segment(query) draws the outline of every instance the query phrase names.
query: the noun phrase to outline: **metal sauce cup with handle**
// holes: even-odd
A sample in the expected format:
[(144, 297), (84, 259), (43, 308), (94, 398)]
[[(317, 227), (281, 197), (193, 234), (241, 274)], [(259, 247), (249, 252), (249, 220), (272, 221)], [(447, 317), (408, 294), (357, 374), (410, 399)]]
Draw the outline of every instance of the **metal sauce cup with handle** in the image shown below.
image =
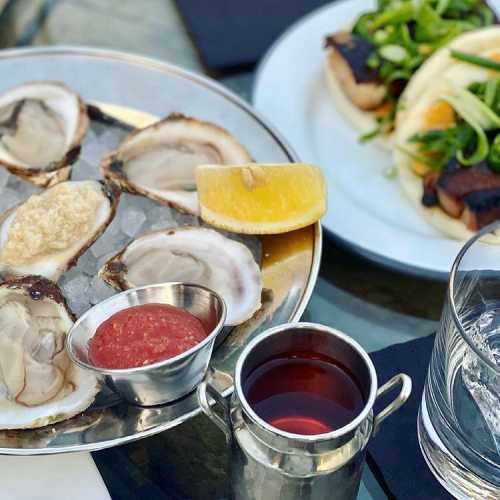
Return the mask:
[[(230, 403), (206, 380), (198, 387), (198, 398), (203, 411), (225, 434), (231, 450), (230, 462), (232, 488), (236, 500), (298, 499), (304, 500), (355, 499), (358, 492), (367, 445), (371, 437), (378, 431), (383, 420), (403, 405), (411, 393), (411, 380), (406, 374), (398, 374), (379, 388), (374, 366), (368, 355), (357, 342), (337, 330), (312, 323), (298, 323), (279, 326), (271, 329), (255, 338), (243, 351), (237, 363), (234, 384), (235, 389)], [(331, 359), (348, 370), (355, 378), (363, 395), (364, 406), (357, 416), (345, 426), (324, 434), (306, 435), (285, 432), (271, 425), (258, 416), (250, 404), (244, 391), (245, 382), (252, 371), (270, 359), (287, 353), (300, 351), (313, 352)], [(375, 400), (399, 385), (400, 394), (383, 410), (375, 416), (373, 409)]]

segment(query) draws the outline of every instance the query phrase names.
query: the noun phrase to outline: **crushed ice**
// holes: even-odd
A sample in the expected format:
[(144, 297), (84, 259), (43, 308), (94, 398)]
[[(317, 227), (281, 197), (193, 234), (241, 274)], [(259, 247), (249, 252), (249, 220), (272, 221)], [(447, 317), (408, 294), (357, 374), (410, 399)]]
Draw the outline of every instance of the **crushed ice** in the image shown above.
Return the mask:
[(4, 169), (5, 168), (0, 168), (0, 190), (4, 190), (2, 189), (5, 188), (8, 182), (9, 178), (9, 174), (8, 170)]
[[(198, 217), (183, 214), (174, 209), (160, 204), (145, 197), (123, 193), (114, 219), (103, 234), (80, 258), (77, 265), (62, 276), (59, 283), (72, 311), (79, 316), (94, 305), (111, 296), (117, 292), (98, 277), (97, 273), (108, 260), (120, 251), (135, 238), (147, 232), (185, 225), (200, 226)], [(92, 121), (83, 143), (80, 156), (72, 169), (71, 180), (102, 179), (99, 164), (102, 157), (117, 147), (128, 132), (124, 129)], [(6, 169), (0, 168), (0, 212), (13, 207), (41, 189), (8, 173)], [(232, 234), (227, 234), (232, 238), (239, 240), (248, 246), (259, 262), (261, 257), (260, 241), (254, 237), (242, 237)]]

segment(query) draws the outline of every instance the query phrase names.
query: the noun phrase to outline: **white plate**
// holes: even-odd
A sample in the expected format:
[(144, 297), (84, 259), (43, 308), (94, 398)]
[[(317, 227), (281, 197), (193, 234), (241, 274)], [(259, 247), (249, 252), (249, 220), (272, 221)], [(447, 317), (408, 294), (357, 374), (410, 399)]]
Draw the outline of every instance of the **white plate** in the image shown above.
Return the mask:
[(337, 111), (327, 89), (323, 71), (323, 39), (325, 35), (349, 26), (360, 13), (373, 8), (376, 3), (370, 0), (345, 0), (321, 8), (300, 20), (285, 32), (271, 48), (261, 63), (256, 78), (253, 98), (254, 106), (279, 129), (303, 161), (314, 163), (322, 167), (327, 179), (329, 194), (329, 210), (322, 222), (325, 228), (360, 253), (388, 266), (419, 275), (443, 278), (447, 276), (453, 261), (463, 243), (449, 239), (428, 224), (405, 197), (396, 180), (390, 180), (383, 176), (384, 169), (392, 165), (391, 155), (372, 143), (363, 145), (358, 142), (359, 133)]

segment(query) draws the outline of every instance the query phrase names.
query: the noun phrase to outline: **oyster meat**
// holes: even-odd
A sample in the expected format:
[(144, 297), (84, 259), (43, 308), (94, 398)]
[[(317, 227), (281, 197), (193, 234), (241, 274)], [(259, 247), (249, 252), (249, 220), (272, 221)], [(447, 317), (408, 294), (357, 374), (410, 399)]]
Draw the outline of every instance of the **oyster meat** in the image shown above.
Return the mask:
[(102, 182), (89, 180), (76, 182), (69, 181), (58, 184), (39, 194), (33, 195), (23, 203), (4, 212), (0, 217), (0, 277), (6, 278), (30, 275), (40, 275), (55, 281), (68, 269), (77, 263), (78, 259), (104, 231), (114, 217), (119, 199), (120, 191), (116, 186)]
[(73, 318), (57, 285), (42, 277), (31, 276), (15, 281), (5, 282), (0, 287), (0, 429), (37, 428), (69, 418), (85, 410), (93, 401), (99, 389), (99, 382), (95, 376), (71, 363), (65, 351), (66, 334), (73, 324)]
[(173, 206), (186, 213), (198, 214), (198, 203), (195, 180), (195, 168), (202, 164), (235, 164), (248, 163), (252, 161), (250, 154), (229, 132), (212, 123), (202, 121), (179, 114), (173, 114), (168, 117), (152, 125), (132, 133), (126, 138), (118, 148), (103, 159), (101, 166), (105, 178), (112, 179), (119, 183), (122, 189), (147, 196), (161, 203)]
[(135, 240), (108, 262), (99, 273), (102, 279), (119, 290), (165, 282), (183, 281), (205, 286), (220, 294), (227, 306), (227, 325), (240, 324), (252, 317), (261, 305), (262, 282), (260, 269), (248, 248), (244, 245), (228, 238), (212, 229), (188, 226), (183, 226), (147, 234)]
[(63, 84), (56, 82), (30, 82), (11, 89), (0, 96), (0, 164), (13, 173), (41, 187), (46, 187), (68, 179), (72, 163), (77, 159), (83, 137), (88, 127), (89, 122), (85, 105), (77, 94)]

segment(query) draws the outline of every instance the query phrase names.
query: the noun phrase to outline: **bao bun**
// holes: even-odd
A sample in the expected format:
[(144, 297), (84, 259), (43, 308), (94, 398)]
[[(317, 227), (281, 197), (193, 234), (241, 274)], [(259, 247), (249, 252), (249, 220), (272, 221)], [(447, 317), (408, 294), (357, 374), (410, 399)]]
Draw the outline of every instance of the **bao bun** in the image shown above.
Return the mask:
[[(428, 208), (422, 205), (423, 185), (422, 178), (414, 173), (411, 167), (411, 158), (398, 148), (409, 149), (407, 140), (413, 135), (423, 129), (423, 120), (426, 109), (441, 98), (450, 82), (463, 88), (473, 83), (500, 77), (500, 73), (484, 68), (459, 61), (451, 57), (449, 48), (484, 57), (491, 57), (500, 53), (500, 27), (491, 27), (462, 35), (454, 40), (450, 45), (441, 49), (428, 59), (414, 76), (401, 97), (401, 106), (396, 118), (394, 160), (399, 169), (399, 181), (405, 193), (416, 207), (432, 225), (449, 237), (460, 240), (467, 240), (475, 234), (467, 228), (463, 220), (450, 217), (439, 207)], [(495, 243), (500, 243), (500, 236), (489, 236), (488, 240)]]

